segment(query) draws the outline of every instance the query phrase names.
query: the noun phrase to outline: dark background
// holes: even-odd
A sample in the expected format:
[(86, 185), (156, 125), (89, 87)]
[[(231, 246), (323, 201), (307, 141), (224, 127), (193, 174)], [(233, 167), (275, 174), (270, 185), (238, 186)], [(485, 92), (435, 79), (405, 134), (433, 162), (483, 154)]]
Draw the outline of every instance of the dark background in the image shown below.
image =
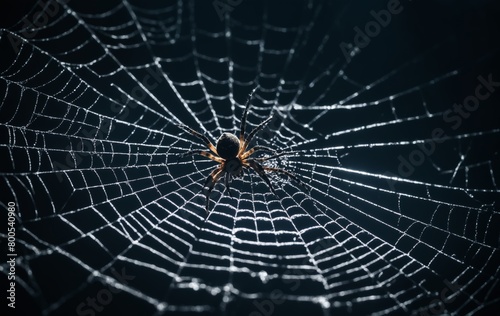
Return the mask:
[[(404, 8), (345, 69), (345, 73), (362, 86), (382, 78), (396, 68), (396, 73), (381, 84), (348, 102), (353, 104), (372, 101), (418, 86), (422, 88), (422, 98), (417, 100), (414, 95), (395, 98), (397, 115), (404, 118), (422, 114), (422, 100), (426, 101), (429, 112), (435, 113), (447, 110), (473, 92), (479, 75), (500, 79), (498, 34), (500, 10), (496, 1), (401, 1)], [(459, 152), (466, 152), (470, 163), (488, 161), (499, 182), (499, 133), (481, 134), (498, 128), (500, 93), (496, 92), (456, 130), (439, 116), (373, 130), (353, 132), (330, 138), (324, 135), (392, 119), (389, 105), (350, 111), (329, 111), (316, 121), (311, 132), (300, 124), (308, 122), (322, 111), (288, 111), (292, 119), (288, 127), (307, 139), (316, 138), (320, 140), (299, 149), (309, 149), (346, 146), (338, 154), (349, 153), (342, 167), (382, 174), (386, 171), (397, 174), (398, 156), (407, 157), (416, 147), (398, 146), (367, 150), (350, 150), (349, 145), (427, 139), (434, 128), (441, 128), (450, 136), (479, 132), (479, 136), (444, 143), (426, 163), (416, 169), (408, 179), (464, 189), (465, 173), (460, 171), (455, 182), (449, 184), (450, 174), (437, 172), (435, 165), (451, 170), (458, 164)], [(312, 9), (322, 3), (323, 9), (316, 17), (315, 28), (303, 38), (306, 42), (282, 74), (287, 82), (309, 83), (335, 62), (332, 73), (339, 71), (345, 61), (338, 44), (353, 41), (355, 26), (363, 26), (372, 19), (368, 12), (386, 7), (387, 1), (311, 1)], [(50, 304), (83, 284), (81, 292), (68, 298), (54, 311), (53, 315), (73, 315), (75, 306), (87, 297), (108, 286), (95, 280), (88, 283), (88, 272), (63, 256), (55, 254), (19, 262), (18, 274), (22, 280), (31, 280), (26, 274), (33, 273), (40, 287), (35, 295), (27, 294), (18, 283), (17, 292), (18, 315), (36, 315)], [(470, 265), (481, 270), (481, 276), (473, 279), (466, 289), (476, 299), (499, 292), (498, 280), (498, 188), (484, 167), (470, 173), (468, 180), (471, 188), (485, 188), (485, 193), (473, 192), (473, 199), (461, 190), (430, 188), (440, 201), (472, 207), (483, 205), (489, 220), (470, 218), (463, 234), (470, 238), (478, 231), (485, 234), (484, 243), (497, 248), (491, 252), (478, 250), (472, 258), (465, 255)], [(15, 194), (23, 201), (19, 208), (26, 219), (34, 219), (34, 209), (47, 219), (36, 224), (29, 223), (18, 237), (27, 255), (34, 251), (28, 246), (38, 244), (33, 234), (55, 246), (72, 238), (73, 230), (49, 216), (52, 202), (60, 215), (77, 208), (90, 208), (77, 221), (82, 226), (97, 227), (88, 196), (71, 194), (69, 182), (61, 184), (54, 174), (44, 180), (52, 194), (39, 193), (35, 188), (35, 204), (31, 203), (25, 188), (14, 185)], [(341, 82), (331, 87), (324, 81), (312, 88), (302, 88), (290, 83), (290, 93), (283, 92), (278, 100), (279, 105), (289, 105), (297, 90), (303, 89), (295, 102), (305, 106), (334, 104), (354, 91), (352, 86)], [(267, 19), (284, 28), (306, 25), (315, 10), (304, 10), (306, 1), (269, 1)], [(254, 309), (253, 300), (237, 298), (223, 308), (221, 295), (213, 297), (184, 290), (170, 294), (169, 303), (200, 301), (213, 308), (209, 311), (217, 315), (222, 309), (231, 315), (240, 315), (245, 311)], [(313, 191), (312, 198), (336, 210), (343, 217), (392, 245), (396, 243), (394, 232), (341, 204)], [(103, 315), (132, 314), (148, 315), (154, 312), (153, 306), (132, 295), (121, 293), (116, 296), (120, 303), (107, 306)], [(194, 20), (201, 30), (222, 30), (225, 26), (217, 17), (211, 1), (196, 1)], [(254, 26), (263, 22), (263, 2), (246, 0), (233, 10), (232, 18)], [(8, 28), (28, 12), (35, 1), (1, 3), (0, 8), (0, 28)], [(99, 79), (81, 69), (81, 78), (110, 98), (119, 99), (119, 95), (108, 85), (113, 82), (127, 90), (134, 84), (116, 77)], [(117, 263), (112, 266), (118, 270), (125, 266), (131, 274), (142, 275), (134, 286), (160, 299), (166, 295), (149, 292), (165, 286), (153, 272), (149, 275), (126, 264)], [(100, 267), (106, 256), (91, 240), (67, 250), (93, 267)], [(184, 124), (197, 126), (192, 116), (181, 108), (175, 95), (165, 89), (154, 93)], [(315, 304), (291, 300), (276, 307), (276, 314), (319, 314), (323, 311)], [(479, 310), (473, 300), (464, 308), (462, 302), (471, 298), (466, 293), (448, 307), (476, 315), (493, 315), (498, 309), (498, 302)], [(438, 258), (430, 268), (445, 279), (454, 277), (467, 270), (467, 265), (454, 265)], [(355, 315), (365, 315), (392, 301), (381, 300), (376, 303), (357, 303), (351, 311), (344, 306), (331, 309), (331, 315), (351, 312)], [(77, 33), (54, 43), (38, 42), (34, 44), (49, 52), (66, 51), (79, 41)], [(115, 1), (92, 3), (70, 1), (69, 5), (78, 12), (95, 13), (115, 6)], [(30, 171), (21, 151), (15, 169), (7, 162), (0, 170), (7, 181)], [(170, 65), (164, 69), (169, 76), (193, 80), (194, 67), (190, 60), (186, 64)], [(346, 190), (392, 209), (398, 208), (378, 193), (347, 186)], [(250, 50), (233, 50), (230, 54), (238, 64), (256, 67), (256, 53)], [(122, 53), (120, 61), (125, 65), (146, 63), (151, 58), (143, 50)], [(3, 36), (0, 48), (0, 70), (6, 70), (15, 55)], [(205, 169), (195, 181), (203, 183), (208, 165), (197, 161), (196, 167), (184, 164), (177, 170), (170, 163), (170, 172), (187, 173)], [(412, 218), (430, 222), (419, 210), (430, 206), (411, 199), (404, 204)], [(194, 47), (204, 55), (216, 54), (218, 47), (209, 39), (199, 36)], [(204, 275), (203, 269), (187, 273), (217, 287), (227, 275)], [(291, 39), (271, 32), (265, 38), (268, 47), (286, 47)], [(419, 275), (409, 279), (416, 283), (425, 282), (428, 288), (438, 291), (442, 286), (442, 280)], [(390, 222), (393, 218), (385, 218), (374, 208), (358, 205), (346, 196), (339, 196), (340, 200), (360, 208), (372, 216)], [(141, 142), (142, 133), (123, 128), (115, 130), (116, 140), (131, 134), (130, 142)], [(67, 62), (80, 62), (96, 58), (90, 48), (87, 52), (61, 57)], [(425, 197), (424, 187), (397, 184), (396, 191)], [(32, 113), (32, 106), (23, 102), (20, 106), (22, 113), (8, 124), (19, 125)], [(153, 120), (149, 128), (179, 134), (170, 122)], [(259, 115), (268, 116), (268, 106), (257, 100), (255, 115), (249, 119), (252, 124), (259, 123)], [(235, 88), (235, 100), (242, 105), (254, 85)], [(125, 215), (139, 205), (124, 199), (113, 205)], [(350, 180), (386, 189), (384, 180), (358, 178), (354, 174)], [(3, 124), (14, 108), (15, 100), (8, 99), (0, 109)], [(437, 252), (416, 249), (411, 255), (426, 263)], [(261, 65), (266, 72), (279, 69), (282, 61), (270, 58)], [(209, 63), (198, 66), (214, 77), (224, 77), (217, 67)], [(328, 31), (330, 35), (323, 52), (311, 67), (310, 62)], [(272, 89), (279, 85), (278, 78), (260, 78), (260, 87)], [(300, 293), (322, 293), (314, 282), (304, 282)], [(286, 290), (285, 284), (272, 283), (261, 288), (262, 300), (276, 287)], [(104, 233), (99, 236), (110, 248), (115, 242), (118, 249), (123, 241)], [(218, 112), (232, 116), (228, 103), (213, 101)], [(234, 285), (252, 292), (254, 277), (246, 282), (240, 278)], [(12, 199), (11, 188), (2, 180), (2, 202)], [(454, 69), (459, 73), (438, 84), (432, 84), (431, 79), (440, 77)], [(243, 195), (249, 187), (248, 181), (235, 181), (235, 189)], [(445, 254), (460, 253), (464, 245), (449, 243)], [(156, 262), (148, 253), (133, 252), (133, 256), (147, 262)], [(412, 310), (428, 304), (434, 297), (430, 295), (415, 302)], [(209, 92), (214, 95), (228, 95), (224, 87), (212, 86)], [(219, 133), (214, 123), (209, 123), (203, 128), (216, 137)], [(307, 179), (299, 158), (294, 158), (297, 173)], [(480, 283), (492, 281), (497, 283), (489, 289), (493, 292), (485, 293)], [(403, 280), (392, 285), (396, 289), (412, 288)], [(54, 148), (64, 148), (66, 139), (53, 140)], [(139, 191), (148, 187), (149, 183), (137, 183), (130, 188)], [(199, 91), (186, 89), (182, 93), (195, 99)], [(173, 46), (181, 55), (193, 47)], [(148, 2), (135, 5), (156, 8), (159, 2)], [(223, 127), (229, 131), (238, 129), (227, 120)], [(274, 249), (287, 257), (294, 249)], [(321, 164), (322, 160), (309, 157), (303, 161)], [(151, 108), (163, 113), (161, 106), (146, 102)], [(185, 3), (185, 19), (190, 18), (190, 6)], [(133, 112), (127, 119), (131, 122), (142, 113)], [(52, 29), (37, 36), (44, 37), (60, 30)], [(322, 211), (312, 207), (308, 210), (314, 216)], [(461, 227), (445, 226), (448, 231), (459, 231)], [(291, 193), (301, 191), (294, 187), (283, 187)], [(94, 192), (96, 201), (102, 199), (102, 192)], [(114, 65), (104, 63), (98, 66), (103, 70)], [(347, 296), (346, 300), (356, 301), (355, 293)], [(2, 160), (6, 161), (7, 151), (2, 147)], [(2, 145), (9, 142), (2, 130)], [(189, 33), (189, 25), (183, 25), (182, 33)], [(78, 187), (81, 180), (76, 174), (73, 179)], [(200, 219), (194, 218), (195, 225), (205, 225)], [(104, 213), (110, 208), (103, 206), (97, 210)], [(397, 246), (404, 251), (407, 245), (402, 242)], [(51, 170), (45, 163), (38, 170)], [(224, 226), (227, 219), (215, 218)], [(278, 139), (273, 145), (287, 145)], [(126, 164), (117, 158), (115, 166)], [(197, 237), (212, 238), (205, 232)], [(261, 92), (259, 96), (265, 100), (268, 94)], [(393, 314), (403, 314), (402, 309), (396, 309)], [(202, 249), (217, 254), (217, 249)], [(171, 50), (157, 51), (169, 55)], [(241, 110), (233, 114), (240, 118)], [(257, 191), (267, 191), (262, 185)], [(242, 75), (239, 79), (252, 80)], [(164, 269), (175, 271), (175, 266)], [(491, 226), (482, 226), (486, 220)], [(228, 241), (214, 239), (222, 244)], [(169, 146), (166, 139), (161, 145)]]

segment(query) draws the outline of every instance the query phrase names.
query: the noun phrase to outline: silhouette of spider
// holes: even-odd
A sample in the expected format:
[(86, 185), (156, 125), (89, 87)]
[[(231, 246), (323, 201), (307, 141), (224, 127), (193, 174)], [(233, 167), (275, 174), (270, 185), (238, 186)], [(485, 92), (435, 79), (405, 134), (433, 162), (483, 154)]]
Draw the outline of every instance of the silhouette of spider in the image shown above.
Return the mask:
[[(231, 197), (232, 195), (230, 189), (230, 177), (242, 177), (244, 168), (251, 168), (264, 180), (274, 195), (277, 195), (265, 171), (283, 174), (302, 184), (301, 180), (292, 172), (279, 168), (264, 166), (261, 163), (265, 161), (292, 154), (294, 152), (284, 152), (278, 153), (274, 150), (268, 147), (259, 145), (247, 150), (250, 143), (256, 134), (271, 121), (272, 115), (256, 127), (245, 137), (246, 122), (248, 113), (253, 95), (257, 88), (255, 88), (250, 95), (246, 103), (241, 122), (239, 138), (230, 133), (223, 133), (216, 142), (216, 146), (204, 135), (185, 125), (179, 125), (180, 128), (202, 140), (207, 146), (210, 151), (202, 150), (192, 150), (181, 154), (180, 158), (190, 155), (198, 154), (220, 163), (207, 178), (203, 188), (208, 187), (206, 194), (206, 207), (207, 215), (209, 211), (210, 194), (219, 179), (225, 175), (225, 187)], [(274, 154), (270, 156), (255, 158), (250, 158), (256, 151), (268, 151)]]

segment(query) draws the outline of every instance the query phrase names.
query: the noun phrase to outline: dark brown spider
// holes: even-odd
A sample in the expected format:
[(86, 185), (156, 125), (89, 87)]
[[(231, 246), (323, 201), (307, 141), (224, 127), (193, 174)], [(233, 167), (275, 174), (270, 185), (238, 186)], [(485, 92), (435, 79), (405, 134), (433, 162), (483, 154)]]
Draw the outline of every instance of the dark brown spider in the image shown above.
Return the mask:
[[(265, 171), (280, 173), (286, 175), (301, 184), (301, 180), (296, 175), (291, 172), (278, 168), (263, 166), (259, 163), (286, 155), (293, 154), (293, 152), (286, 152), (276, 153), (276, 151), (266, 146), (255, 146), (247, 151), (247, 149), (254, 136), (272, 119), (272, 115), (252, 130), (246, 139), (245, 136), (246, 120), (252, 97), (256, 89), (254, 89), (250, 95), (247, 101), (241, 122), (239, 139), (234, 134), (228, 133), (223, 133), (217, 141), (216, 146), (205, 136), (185, 125), (179, 125), (179, 127), (197, 137), (203, 141), (211, 152), (200, 150), (192, 150), (182, 154), (181, 157), (195, 154), (199, 154), (219, 163), (220, 165), (213, 170), (205, 182), (204, 187), (208, 187), (206, 194), (206, 210), (208, 214), (210, 194), (218, 180), (225, 175), (225, 187), (231, 197), (229, 182), (231, 176), (236, 177), (242, 177), (244, 168), (252, 168), (266, 183), (275, 196), (276, 193)], [(248, 158), (254, 153), (261, 150), (274, 152), (274, 155), (260, 158)]]

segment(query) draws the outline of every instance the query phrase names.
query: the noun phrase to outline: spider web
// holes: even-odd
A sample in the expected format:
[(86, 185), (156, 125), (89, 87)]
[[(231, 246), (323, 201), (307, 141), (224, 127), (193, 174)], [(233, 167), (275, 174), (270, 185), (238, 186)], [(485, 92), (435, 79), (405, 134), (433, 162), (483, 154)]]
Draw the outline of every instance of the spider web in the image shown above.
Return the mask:
[[(0, 82), (2, 206), (13, 200), (17, 208), (17, 309), (35, 309), (34, 314), (54, 315), (131, 314), (301, 315), (472, 314), (491, 313), (499, 304), (499, 148), (498, 103), (500, 93), (494, 92), (458, 123), (445, 120), (446, 112), (472, 94), (482, 79), (500, 80), (495, 63), (499, 56), (494, 34), (499, 22), (492, 22), (497, 8), (489, 2), (448, 7), (444, 1), (431, 4), (401, 2), (402, 10), (364, 47), (350, 46), (347, 58), (340, 43), (353, 43), (356, 25), (362, 29), (374, 18), (369, 12), (387, 8), (388, 1), (369, 1), (357, 7), (347, 1), (233, 1), (221, 2), (179, 1), (108, 1), (102, 4), (67, 1), (41, 1), (29, 9), (24, 19), (0, 30)], [(273, 120), (252, 142), (295, 154), (265, 163), (294, 172), (304, 182), (306, 189), (285, 177), (269, 174), (277, 193), (275, 197), (253, 171), (231, 181), (232, 197), (221, 182), (211, 195), (210, 214), (205, 214), (204, 180), (217, 164), (201, 156), (178, 158), (185, 151), (204, 148), (200, 141), (176, 127), (180, 122), (216, 140), (222, 132), (237, 133), (247, 97), (257, 87), (248, 118), (249, 130), (273, 114)], [(435, 128), (444, 131), (439, 143), (432, 139)], [(402, 168), (402, 159), (424, 159)], [(99, 309), (90, 305), (88, 298), (98, 298)], [(0, 269), (6, 276), (9, 267), (3, 261)]]

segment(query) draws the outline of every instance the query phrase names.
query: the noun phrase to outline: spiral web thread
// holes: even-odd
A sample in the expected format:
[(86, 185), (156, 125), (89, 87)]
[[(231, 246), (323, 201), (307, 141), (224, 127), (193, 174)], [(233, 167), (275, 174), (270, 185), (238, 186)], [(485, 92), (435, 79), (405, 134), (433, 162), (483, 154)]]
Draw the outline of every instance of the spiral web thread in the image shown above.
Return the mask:
[[(220, 21), (210, 1), (167, 1), (156, 7), (128, 1), (89, 9), (62, 2), (43, 2), (29, 13), (60, 8), (40, 25), (19, 23), (0, 32), (0, 50), (5, 53), (0, 70), (2, 189), (18, 206), (18, 284), (37, 302), (44, 315), (73, 310), (105, 285), (121, 291), (103, 313), (110, 313), (131, 301), (146, 314), (157, 315), (171, 312), (226, 313), (245, 307), (263, 314), (259, 306), (278, 311), (286, 308), (334, 315), (348, 312), (381, 315), (396, 313), (428, 313), (443, 307), (446, 314), (472, 314), (499, 302), (498, 203), (498, 146), (480, 147), (497, 139), (500, 128), (486, 124), (471, 130), (445, 128), (442, 117), (453, 102), (442, 97), (448, 86), (457, 84), (469, 65), (450, 62), (434, 73), (418, 72), (436, 56), (445, 55), (452, 38), (443, 38), (422, 50), (406, 55), (395, 67), (362, 71), (352, 70), (365, 65), (363, 50), (347, 62), (340, 52), (339, 23), (345, 16), (331, 14), (343, 11), (328, 2), (305, 2), (287, 9), (269, 4), (243, 2)], [(248, 131), (273, 114), (273, 120), (253, 143), (296, 153), (265, 164), (294, 172), (304, 181), (307, 190), (285, 177), (269, 174), (279, 196), (274, 196), (253, 170), (232, 181), (232, 198), (219, 183), (213, 192), (208, 217), (205, 212), (204, 180), (217, 164), (201, 156), (178, 159), (180, 153), (205, 147), (200, 141), (176, 127), (182, 122), (215, 141), (223, 131), (237, 133), (246, 98), (257, 87), (248, 118)], [(431, 156), (408, 177), (397, 174), (398, 155), (406, 157), (420, 144), (429, 144), (432, 128), (442, 126), (447, 134)], [(47, 266), (60, 272), (60, 278), (47, 280), (42, 269)], [(499, 55), (491, 52), (473, 63), (478, 68)], [(125, 269), (134, 279), (124, 283), (113, 273)], [(474, 81), (463, 96), (474, 92)], [(8, 265), (1, 264), (2, 273), (8, 273)], [(376, 37), (368, 49), (377, 49)], [(283, 18), (300, 12), (299, 18)]]

